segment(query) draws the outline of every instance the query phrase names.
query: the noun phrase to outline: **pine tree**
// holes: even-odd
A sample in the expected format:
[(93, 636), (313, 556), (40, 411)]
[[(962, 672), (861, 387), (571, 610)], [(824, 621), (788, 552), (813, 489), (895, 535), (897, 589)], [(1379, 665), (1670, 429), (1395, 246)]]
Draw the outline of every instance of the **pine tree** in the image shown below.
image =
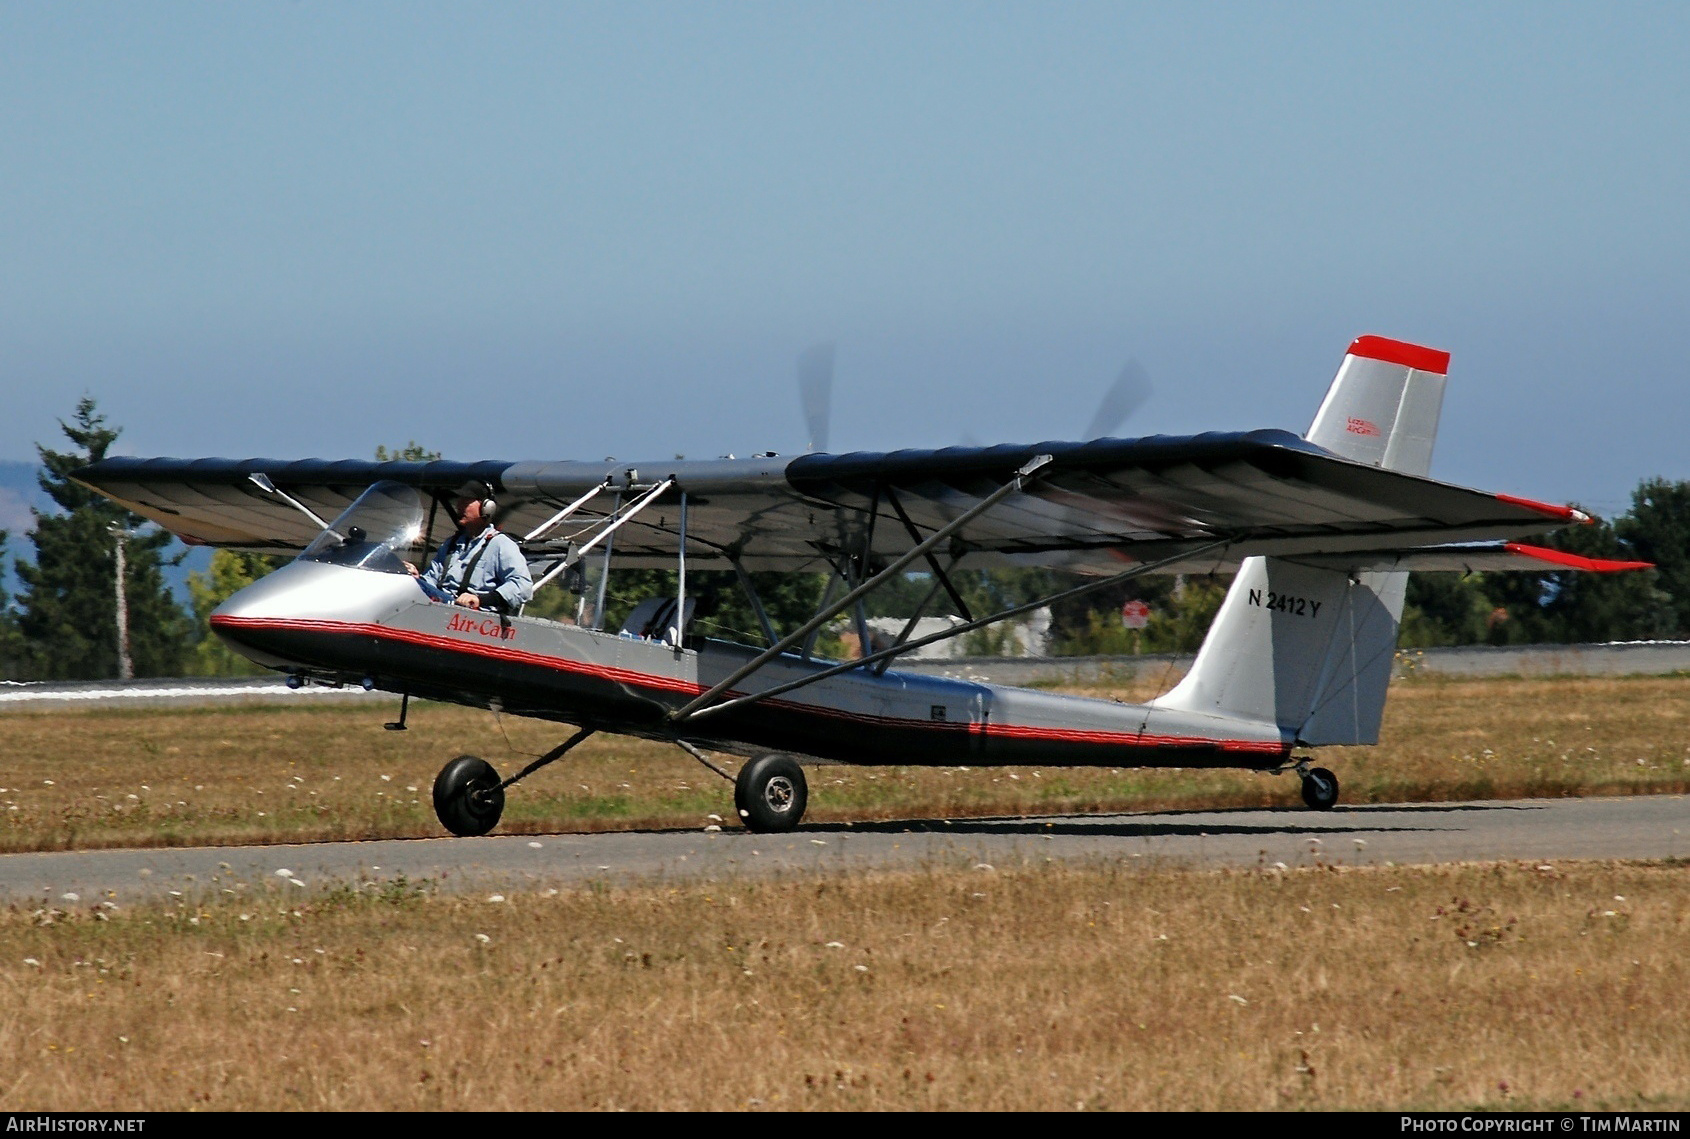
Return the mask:
[(104, 679), (119, 675), (116, 582), (116, 548), (120, 535), (124, 543), (125, 567), (124, 582), (130, 655), (135, 676), (178, 675), (188, 638), (188, 621), (163, 580), (163, 552), (175, 539), (165, 531), (140, 532), (145, 521), (71, 479), (71, 472), (104, 457), (120, 431), (107, 427), (92, 398), (81, 399), (72, 422), (59, 425), (76, 450), (61, 452), (37, 446), (43, 469), (38, 482), (64, 512), (55, 515), (35, 511), (35, 564), (20, 562), (17, 568), (23, 587), (17, 625), (27, 646), (29, 674), (42, 679)]
[[(19, 679), (24, 673), (25, 645), (17, 626), (17, 618), (4, 587), (0, 584), (0, 680)], [(9, 533), (0, 530), (0, 583), (4, 581), (4, 561)]]

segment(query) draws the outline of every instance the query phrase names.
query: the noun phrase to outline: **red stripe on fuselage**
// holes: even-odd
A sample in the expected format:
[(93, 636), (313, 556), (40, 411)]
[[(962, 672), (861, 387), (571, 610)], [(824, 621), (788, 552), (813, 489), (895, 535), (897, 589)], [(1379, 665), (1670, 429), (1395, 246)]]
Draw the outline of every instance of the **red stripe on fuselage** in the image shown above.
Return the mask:
[[(212, 617), (212, 626), (233, 631), (244, 630), (316, 633), (370, 637), (582, 675), (626, 685), (690, 696), (702, 694), (707, 688), (693, 682), (529, 652), (506, 645), (484, 643), (372, 623), (303, 619)], [(990, 737), (1145, 748), (1199, 747), (1246, 753), (1287, 754), (1290, 747), (1271, 741), (1228, 740), (977, 722), (948, 722), (864, 714), (819, 705), (771, 698), (763, 703), (786, 710), (864, 724), (980, 734)], [(744, 693), (736, 690), (724, 695), (724, 700)]]

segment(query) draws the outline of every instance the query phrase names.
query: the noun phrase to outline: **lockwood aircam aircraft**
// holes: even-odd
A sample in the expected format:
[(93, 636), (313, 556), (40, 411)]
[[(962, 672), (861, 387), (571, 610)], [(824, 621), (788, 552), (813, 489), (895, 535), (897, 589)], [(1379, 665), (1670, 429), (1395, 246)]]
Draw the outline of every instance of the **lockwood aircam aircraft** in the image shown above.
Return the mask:
[[(752, 831), (788, 831), (801, 821), (808, 797), (801, 759), (864, 764), (1202, 766), (1297, 772), (1309, 807), (1332, 807), (1338, 780), (1305, 754), (1316, 746), (1376, 743), (1409, 570), (1542, 569), (1609, 571), (1643, 565), (1580, 558), (1514, 540), (1590, 519), (1575, 509), (1440, 483), (1427, 476), (1450, 356), (1444, 352), (1367, 335), (1355, 340), (1305, 436), (1279, 430), (909, 451), (690, 461), (367, 462), (110, 458), (76, 472), (77, 479), (192, 543), (299, 555), (289, 564), (234, 595), (211, 616), (212, 628), (239, 652), (299, 683), (351, 684), (572, 724), (575, 734), (508, 779), (473, 755), (449, 761), (434, 783), (436, 814), (454, 835), (485, 834), (498, 823), (509, 787), (600, 730), (674, 742), (735, 785), (737, 814)], [(1141, 574), (1236, 570), (1237, 575), (1189, 673), (1169, 693), (1138, 706), (887, 670), (901, 653)], [(677, 594), (644, 601), (620, 631), (431, 602), (402, 559), (423, 559), (451, 527), (447, 499), (468, 479), (494, 487), (504, 530), (517, 537), (541, 588), (561, 578), (581, 589), (584, 567), (675, 567)], [(863, 597), (914, 566), (932, 575), (928, 602), (945, 590), (967, 619), (942, 633), (912, 639), (913, 617), (893, 645), (841, 663), (813, 656), (816, 632), (842, 614), (864, 623)], [(957, 570), (1004, 566), (1053, 566), (1092, 575), (1086, 584), (996, 614), (971, 615), (951, 581)], [(762, 648), (705, 639), (690, 632), (689, 568), (734, 569), (762, 623)], [(770, 626), (749, 575), (755, 570), (832, 571), (833, 581), (813, 617), (785, 633)], [(706, 753), (747, 756), (735, 778)]]

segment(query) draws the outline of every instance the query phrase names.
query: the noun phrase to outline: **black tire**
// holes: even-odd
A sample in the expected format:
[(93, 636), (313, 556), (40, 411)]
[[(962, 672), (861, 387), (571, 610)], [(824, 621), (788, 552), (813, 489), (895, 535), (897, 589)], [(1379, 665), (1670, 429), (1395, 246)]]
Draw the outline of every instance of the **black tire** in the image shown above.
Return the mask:
[(777, 833), (790, 831), (798, 826), (807, 805), (807, 785), (801, 766), (789, 756), (777, 753), (755, 757), (741, 769), (735, 783), (735, 804), (738, 815), (748, 830), (759, 833)]
[(460, 837), (485, 835), (496, 826), (502, 814), (505, 798), (497, 772), (490, 764), (476, 756), (462, 755), (447, 763), (438, 775), (433, 788), (433, 800), (438, 819), (449, 832)]
[(1313, 768), (1303, 776), (1301, 789), (1304, 802), (1310, 809), (1321, 810), (1331, 809), (1337, 801), (1339, 794), (1339, 783), (1334, 773), (1324, 768)]

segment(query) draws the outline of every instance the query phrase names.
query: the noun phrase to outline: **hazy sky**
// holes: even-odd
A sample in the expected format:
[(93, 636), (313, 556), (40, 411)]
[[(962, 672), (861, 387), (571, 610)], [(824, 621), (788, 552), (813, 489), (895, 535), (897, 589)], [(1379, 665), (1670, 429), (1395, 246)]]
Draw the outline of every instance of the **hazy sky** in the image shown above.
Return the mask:
[(1368, 331), (1449, 348), (1455, 356), (1434, 474), (1457, 482), (1618, 510), (1642, 477), (1690, 478), (1686, 256), (1690, 249), (1690, 5), (1423, 4), (353, 4), (297, 3), (0, 4), (0, 353), (9, 413), (0, 422), (0, 458), (28, 459), (85, 392), (97, 398), (132, 454), (362, 457), (413, 438), (458, 458), (704, 456), (806, 445), (793, 378), (797, 355), (813, 342), (838, 342), (832, 450), (1075, 437), (1128, 357), (1142, 361), (1156, 393), (1123, 434), (1306, 426), (1350, 337)]

